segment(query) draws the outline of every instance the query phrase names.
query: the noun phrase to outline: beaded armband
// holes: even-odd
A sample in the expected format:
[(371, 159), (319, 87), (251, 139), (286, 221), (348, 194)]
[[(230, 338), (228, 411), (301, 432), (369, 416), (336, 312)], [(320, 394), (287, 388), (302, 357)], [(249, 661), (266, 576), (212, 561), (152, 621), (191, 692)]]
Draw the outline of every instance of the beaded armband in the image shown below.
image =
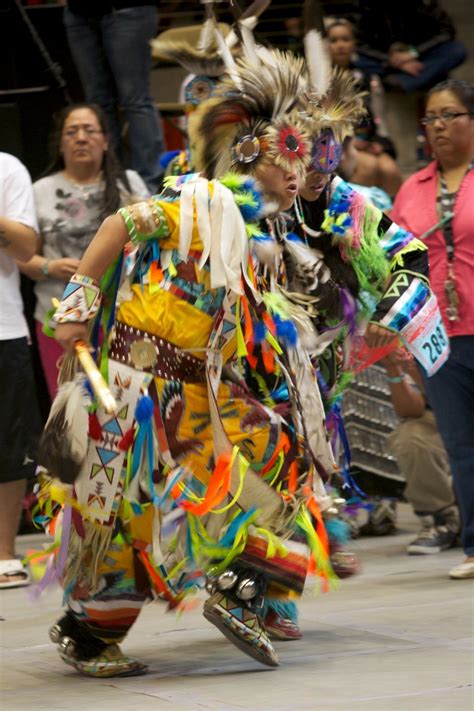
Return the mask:
[(75, 274), (68, 283), (63, 294), (60, 304), (54, 315), (53, 319), (57, 324), (71, 322), (86, 322), (92, 319), (98, 311), (101, 300), (101, 293), (99, 288), (93, 279), (84, 275)]
[(164, 211), (157, 201), (153, 197), (148, 200), (133, 204), (117, 210), (124, 220), (129, 234), (130, 240), (136, 245), (151, 239), (159, 239), (168, 236), (170, 232)]

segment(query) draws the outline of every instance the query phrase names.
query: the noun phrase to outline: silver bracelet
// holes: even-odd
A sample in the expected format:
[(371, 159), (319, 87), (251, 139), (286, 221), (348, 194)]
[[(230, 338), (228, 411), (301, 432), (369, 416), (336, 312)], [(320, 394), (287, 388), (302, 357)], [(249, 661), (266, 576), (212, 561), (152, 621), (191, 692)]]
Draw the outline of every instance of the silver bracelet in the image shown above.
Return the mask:
[(49, 265), (51, 260), (47, 259), (45, 259), (40, 268), (42, 273), (45, 278), (49, 278)]

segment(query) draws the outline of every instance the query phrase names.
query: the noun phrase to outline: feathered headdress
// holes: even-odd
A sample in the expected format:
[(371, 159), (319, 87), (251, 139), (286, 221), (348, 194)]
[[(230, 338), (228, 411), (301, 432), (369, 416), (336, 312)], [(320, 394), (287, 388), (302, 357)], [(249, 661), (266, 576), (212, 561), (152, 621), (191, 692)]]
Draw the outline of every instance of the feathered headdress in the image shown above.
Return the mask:
[(354, 126), (365, 113), (363, 99), (364, 93), (360, 92), (351, 73), (337, 68), (332, 71), (330, 57), (324, 39), (324, 24), (319, 3), (315, 3), (314, 0), (305, 0), (304, 15), (305, 34), (304, 38), (305, 56), (308, 75), (309, 91), (309, 99), (306, 113), (308, 120), (307, 126), (311, 135), (312, 143), (310, 168), (322, 173), (331, 173), (338, 167), (342, 154), (342, 144), (345, 137), (353, 134)]
[(189, 71), (194, 76), (185, 87), (185, 102), (191, 106), (196, 106), (214, 94), (218, 80), (227, 70), (229, 56), (236, 52), (241, 53), (243, 44), (258, 22), (260, 16), (270, 4), (270, 0), (255, 0), (242, 14), (237, 13), (234, 6), (235, 23), (225, 37), (223, 33), (223, 26), (218, 24), (212, 9), (212, 2), (207, 2), (205, 6), (207, 17), (201, 29), (198, 41), (195, 45), (183, 40), (169, 40), (157, 38), (151, 41), (152, 54), (155, 58), (164, 59), (179, 64)]
[(265, 50), (264, 54), (256, 51), (253, 61), (249, 56), (232, 61), (215, 97), (204, 103), (198, 108), (189, 124), (189, 133), (195, 166), (210, 178), (222, 175), (234, 167), (243, 173), (253, 172), (258, 162), (266, 156), (275, 164), (304, 176), (310, 156), (310, 137), (302, 114), (307, 106), (305, 98), (308, 87), (303, 60), (289, 53)]
[(308, 114), (312, 124), (311, 132), (315, 134), (320, 133), (325, 129), (331, 129), (336, 139), (341, 142), (348, 136), (353, 134), (354, 127), (365, 114), (364, 98), (365, 94), (358, 89), (356, 80), (350, 72), (337, 67), (333, 71), (329, 86), (324, 96), (320, 97), (313, 94), (308, 105)]

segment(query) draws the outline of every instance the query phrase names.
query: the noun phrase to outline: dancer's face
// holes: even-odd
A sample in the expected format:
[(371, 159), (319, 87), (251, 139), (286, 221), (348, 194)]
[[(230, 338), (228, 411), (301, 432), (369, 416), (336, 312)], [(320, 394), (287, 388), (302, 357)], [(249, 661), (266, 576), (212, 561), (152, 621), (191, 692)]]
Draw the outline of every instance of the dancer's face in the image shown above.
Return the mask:
[(293, 205), (300, 187), (300, 179), (295, 171), (286, 170), (268, 161), (261, 160), (255, 172), (255, 176), (260, 184), (267, 199), (277, 202), (280, 210), (287, 210)]
[(315, 171), (308, 171), (304, 185), (300, 188), (299, 193), (302, 198), (307, 201), (310, 202), (316, 201), (321, 195), (327, 184), (331, 176), (330, 174), (319, 173)]

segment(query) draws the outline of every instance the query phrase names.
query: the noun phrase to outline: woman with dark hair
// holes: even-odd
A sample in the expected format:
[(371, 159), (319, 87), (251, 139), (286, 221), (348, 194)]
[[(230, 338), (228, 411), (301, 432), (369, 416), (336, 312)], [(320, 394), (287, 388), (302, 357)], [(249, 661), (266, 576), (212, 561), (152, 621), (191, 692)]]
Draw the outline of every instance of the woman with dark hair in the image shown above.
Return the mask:
[(450, 571), (450, 577), (457, 578), (474, 578), (474, 292), (473, 288), (474, 268), (474, 214), (472, 203), (474, 192), (474, 84), (457, 80), (446, 80), (433, 88), (428, 94), (425, 115), (422, 121), (435, 159), (429, 165), (409, 178), (402, 187), (395, 202), (392, 215), (397, 222), (424, 239), (429, 254), (431, 283), (440, 305), (450, 342), (451, 354), (443, 368), (425, 383), (428, 398), (433, 408), (448, 455), (463, 522), (462, 542), (466, 555), (465, 561)]
[(141, 198), (148, 196), (147, 188), (138, 174), (132, 171), (123, 171), (109, 142), (105, 118), (101, 109), (93, 105), (79, 104), (66, 107), (57, 115), (50, 145), (51, 161), (44, 177), (33, 184), (41, 242), (39, 253), (27, 263), (21, 265), (22, 272), (37, 282), (34, 288), (37, 300), (35, 312), (37, 338), (40, 355), (51, 399), (56, 394), (58, 373), (57, 362), (63, 352), (55, 340), (45, 335), (42, 329), (46, 317), (52, 306), (52, 298), (60, 299), (64, 289), (64, 285), (75, 272), (82, 256), (104, 218), (113, 213), (121, 206), (133, 201), (133, 195)]

